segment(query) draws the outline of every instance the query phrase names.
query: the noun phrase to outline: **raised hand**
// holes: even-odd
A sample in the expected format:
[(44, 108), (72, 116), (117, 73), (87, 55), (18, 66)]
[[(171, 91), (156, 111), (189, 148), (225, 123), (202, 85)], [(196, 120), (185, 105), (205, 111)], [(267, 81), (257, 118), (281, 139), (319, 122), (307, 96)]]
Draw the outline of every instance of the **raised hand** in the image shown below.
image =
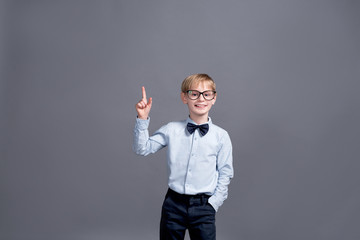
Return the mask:
[(143, 119), (147, 119), (149, 115), (150, 110), (152, 105), (152, 98), (149, 98), (149, 101), (147, 100), (145, 88), (143, 85), (142, 90), (142, 98), (135, 106), (138, 116), (138, 118)]

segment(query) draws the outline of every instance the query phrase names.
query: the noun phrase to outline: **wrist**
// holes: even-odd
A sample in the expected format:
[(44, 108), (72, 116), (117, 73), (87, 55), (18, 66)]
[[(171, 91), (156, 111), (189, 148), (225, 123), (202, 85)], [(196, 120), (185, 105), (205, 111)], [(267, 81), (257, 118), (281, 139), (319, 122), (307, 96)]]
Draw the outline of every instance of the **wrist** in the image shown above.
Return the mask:
[(147, 120), (148, 118), (148, 116), (145, 116), (137, 115), (137, 118), (144, 120)]

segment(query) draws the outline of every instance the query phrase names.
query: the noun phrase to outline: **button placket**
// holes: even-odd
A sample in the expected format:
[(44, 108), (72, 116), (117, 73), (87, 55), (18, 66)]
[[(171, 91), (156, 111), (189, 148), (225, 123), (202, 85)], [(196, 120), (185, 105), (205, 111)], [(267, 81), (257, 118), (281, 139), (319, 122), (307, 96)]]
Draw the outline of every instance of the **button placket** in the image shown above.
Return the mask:
[(194, 162), (196, 157), (196, 152), (198, 143), (197, 138), (198, 140), (198, 131), (195, 131), (193, 134), (192, 139), (192, 143), (190, 155), (187, 167), (185, 182), (185, 193), (188, 192), (188, 189), (191, 184), (191, 176), (192, 178), (191, 170), (193, 167)]

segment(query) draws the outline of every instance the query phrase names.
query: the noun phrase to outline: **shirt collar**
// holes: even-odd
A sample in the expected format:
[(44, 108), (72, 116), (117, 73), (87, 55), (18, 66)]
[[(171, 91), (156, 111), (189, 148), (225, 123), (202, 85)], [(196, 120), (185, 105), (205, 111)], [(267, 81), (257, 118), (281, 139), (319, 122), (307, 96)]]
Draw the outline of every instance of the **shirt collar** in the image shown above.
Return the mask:
[[(199, 125), (199, 124), (195, 123), (189, 116), (186, 121), (186, 125), (188, 123), (196, 124), (194, 125)], [(208, 117), (208, 122), (204, 123), (202, 124), (207, 124), (206, 123), (209, 124), (210, 127), (212, 123), (212, 121), (210, 117)], [(201, 123), (200, 126), (201, 125), (202, 125)]]

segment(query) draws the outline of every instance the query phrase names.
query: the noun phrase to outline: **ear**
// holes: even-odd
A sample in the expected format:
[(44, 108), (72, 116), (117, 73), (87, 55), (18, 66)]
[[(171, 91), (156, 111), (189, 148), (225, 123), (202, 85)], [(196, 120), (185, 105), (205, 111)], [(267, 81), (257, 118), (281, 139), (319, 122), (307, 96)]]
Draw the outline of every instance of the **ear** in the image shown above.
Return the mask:
[(212, 101), (212, 105), (214, 105), (216, 101), (217, 95), (217, 94), (216, 92), (214, 99)]
[(186, 94), (183, 92), (181, 92), (181, 99), (184, 104), (187, 104), (188, 103), (187, 99), (188, 101)]

